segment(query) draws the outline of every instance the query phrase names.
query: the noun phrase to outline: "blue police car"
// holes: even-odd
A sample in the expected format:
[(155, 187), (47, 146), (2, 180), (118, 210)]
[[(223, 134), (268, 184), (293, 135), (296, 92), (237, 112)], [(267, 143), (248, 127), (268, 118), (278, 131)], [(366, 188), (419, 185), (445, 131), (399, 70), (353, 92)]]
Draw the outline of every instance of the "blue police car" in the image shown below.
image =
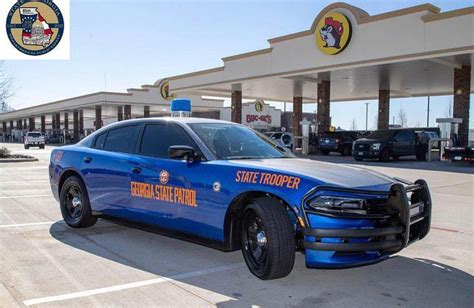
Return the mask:
[(425, 180), (418, 180), (412, 183), (363, 169), (297, 158), (286, 149), (275, 144), (259, 133), (239, 124), (215, 120), (173, 117), (138, 119), (114, 123), (95, 132), (77, 144), (58, 148), (52, 151), (49, 172), (52, 191), (59, 204), (65, 223), (74, 228), (92, 227), (99, 217), (153, 230), (161, 233), (214, 247), (224, 251), (242, 250), (243, 256), (251, 272), (260, 279), (273, 279), (287, 276), (292, 270), (296, 251), (304, 252), (307, 267), (324, 268), (347, 267), (377, 262), (399, 251), (413, 242), (426, 236), (430, 229), (432, 200)]

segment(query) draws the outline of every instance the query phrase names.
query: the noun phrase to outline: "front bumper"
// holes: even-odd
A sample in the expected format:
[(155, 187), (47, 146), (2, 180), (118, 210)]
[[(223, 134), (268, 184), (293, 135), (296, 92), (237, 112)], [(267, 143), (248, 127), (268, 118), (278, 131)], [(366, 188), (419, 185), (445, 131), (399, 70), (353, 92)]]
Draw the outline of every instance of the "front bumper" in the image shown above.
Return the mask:
[(352, 152), (353, 157), (358, 158), (360, 158), (365, 159), (363, 158), (372, 159), (379, 158), (381, 153), (380, 150), (361, 151), (354, 149)]
[[(350, 267), (379, 261), (401, 250), (410, 244), (425, 237), (429, 233), (431, 222), (431, 199), (428, 187), (424, 180), (418, 180), (413, 185), (405, 186), (397, 183), (392, 186), (388, 195), (387, 206), (397, 210), (397, 214), (387, 215), (369, 215), (365, 217), (361, 215), (341, 217), (324, 215), (306, 210), (305, 215), (309, 227), (303, 228), (303, 246), (306, 256), (306, 266), (311, 267)], [(366, 191), (357, 191), (364, 193), (375, 193)], [(353, 192), (351, 189), (346, 192)]]

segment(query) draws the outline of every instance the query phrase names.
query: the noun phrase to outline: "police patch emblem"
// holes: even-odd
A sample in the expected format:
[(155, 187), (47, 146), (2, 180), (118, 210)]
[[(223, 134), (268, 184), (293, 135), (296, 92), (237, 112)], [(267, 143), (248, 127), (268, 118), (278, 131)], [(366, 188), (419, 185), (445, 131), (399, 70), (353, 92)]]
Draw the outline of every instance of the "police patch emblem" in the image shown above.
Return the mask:
[(19, 0), (13, 6), (9, 12), (7, 17), (6, 26), (7, 36), (14, 47), (22, 53), (33, 56), (38, 56), (46, 54), (55, 48), (60, 42), (64, 32), (64, 21), (63, 16), (58, 6), (51, 0)]
[(160, 183), (164, 185), (168, 183), (169, 178), (169, 174), (166, 170), (162, 170), (159, 175), (159, 179)]

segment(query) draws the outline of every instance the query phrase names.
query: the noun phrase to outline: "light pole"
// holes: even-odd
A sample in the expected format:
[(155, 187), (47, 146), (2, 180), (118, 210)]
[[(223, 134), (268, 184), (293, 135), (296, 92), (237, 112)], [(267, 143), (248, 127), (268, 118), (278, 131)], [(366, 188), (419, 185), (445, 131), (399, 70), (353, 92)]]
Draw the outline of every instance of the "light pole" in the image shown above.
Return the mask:
[(366, 118), (365, 129), (367, 132), (368, 128), (368, 107), (370, 103), (365, 103), (366, 107)]
[(430, 96), (428, 96), (427, 99), (427, 123), (426, 127), (429, 127), (430, 111)]

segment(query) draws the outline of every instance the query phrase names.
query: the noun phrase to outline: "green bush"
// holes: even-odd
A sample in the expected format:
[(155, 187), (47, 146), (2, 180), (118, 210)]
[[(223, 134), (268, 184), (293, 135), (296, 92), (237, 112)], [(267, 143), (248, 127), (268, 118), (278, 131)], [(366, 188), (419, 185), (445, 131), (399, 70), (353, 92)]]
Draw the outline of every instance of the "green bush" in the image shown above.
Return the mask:
[(10, 150), (4, 147), (1, 147), (0, 150), (0, 158), (8, 158), (10, 155)]

